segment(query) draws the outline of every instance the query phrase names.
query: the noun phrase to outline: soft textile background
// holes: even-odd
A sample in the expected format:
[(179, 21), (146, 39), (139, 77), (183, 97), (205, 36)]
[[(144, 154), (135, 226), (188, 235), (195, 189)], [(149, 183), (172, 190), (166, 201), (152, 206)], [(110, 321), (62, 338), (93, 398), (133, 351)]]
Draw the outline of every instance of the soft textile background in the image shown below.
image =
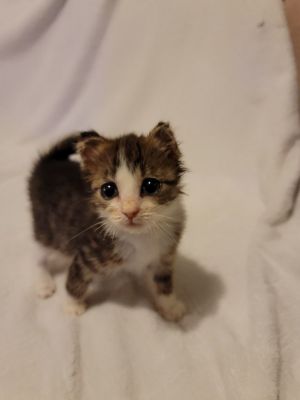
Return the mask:
[[(173, 1), (61, 0), (23, 0), (16, 2), (2, 2), (0, 17), (1, 227), (0, 309), (2, 320), (0, 334), (0, 398), (11, 400), (95, 399), (126, 400), (175, 399), (229, 400), (296, 399), (300, 391), (299, 375), (300, 321), (298, 313), (299, 297), (299, 206), (286, 222), (272, 227), (263, 221), (284, 222), (294, 209), (295, 189), (299, 177), (298, 120), (296, 110), (294, 69), (283, 11), (280, 0)], [(170, 120), (177, 134), (190, 171), (186, 180), (188, 223), (178, 259), (178, 291), (189, 307), (189, 314), (178, 326), (164, 322), (151, 308), (133, 284), (126, 281), (114, 286), (80, 318), (72, 319), (62, 313), (63, 278), (58, 276), (59, 290), (54, 297), (46, 301), (37, 300), (34, 293), (34, 269), (36, 261), (30, 230), (26, 183), (31, 164), (39, 149), (72, 130), (94, 128), (108, 135), (131, 131), (147, 131), (160, 120)]]

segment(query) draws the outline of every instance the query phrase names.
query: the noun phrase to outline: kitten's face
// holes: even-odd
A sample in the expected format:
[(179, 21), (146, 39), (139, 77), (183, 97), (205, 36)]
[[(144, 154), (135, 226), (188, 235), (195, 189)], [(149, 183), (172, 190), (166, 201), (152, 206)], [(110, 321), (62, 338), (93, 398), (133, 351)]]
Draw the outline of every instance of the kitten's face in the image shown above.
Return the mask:
[(101, 215), (104, 228), (114, 236), (121, 231), (133, 234), (155, 231), (168, 231), (168, 227), (176, 218), (176, 200), (180, 192), (180, 179), (184, 171), (183, 166), (180, 159), (181, 155), (173, 134), (168, 124), (160, 123), (146, 136), (127, 135), (111, 140), (95, 135), (84, 137), (78, 142), (78, 149), (82, 159), (83, 168), (91, 185), (93, 194), (93, 202)]

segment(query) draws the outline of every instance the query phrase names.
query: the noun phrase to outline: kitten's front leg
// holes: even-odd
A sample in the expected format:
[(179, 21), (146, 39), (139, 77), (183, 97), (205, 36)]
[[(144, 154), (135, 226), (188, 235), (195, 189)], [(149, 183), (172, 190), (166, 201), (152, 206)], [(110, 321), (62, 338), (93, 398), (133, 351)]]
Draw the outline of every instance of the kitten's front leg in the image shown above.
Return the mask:
[(90, 268), (90, 266), (86, 264), (86, 259), (79, 253), (74, 259), (69, 269), (67, 278), (66, 287), (68, 294), (68, 298), (65, 305), (65, 310), (68, 314), (75, 315), (80, 315), (84, 313), (86, 309), (86, 304), (85, 300), (88, 288), (92, 280), (93, 273)]
[(157, 265), (151, 265), (147, 270), (147, 283), (156, 308), (162, 316), (164, 318), (169, 321), (179, 321), (183, 317), (186, 312), (186, 308), (183, 302), (178, 299), (174, 291), (173, 278), (173, 267), (172, 267), (174, 255), (172, 254), (162, 258), (160, 263)]

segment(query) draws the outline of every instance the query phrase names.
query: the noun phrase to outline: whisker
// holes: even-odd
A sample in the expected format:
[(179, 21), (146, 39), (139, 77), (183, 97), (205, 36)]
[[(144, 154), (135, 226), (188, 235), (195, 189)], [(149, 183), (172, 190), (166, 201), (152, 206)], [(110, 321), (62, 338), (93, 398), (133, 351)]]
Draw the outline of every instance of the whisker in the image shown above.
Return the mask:
[(104, 237), (111, 237), (113, 240), (116, 236), (116, 232), (113, 228), (109, 223), (107, 220), (103, 220), (101, 226), (99, 226), (98, 230), (99, 232), (101, 228), (103, 228), (103, 232)]
[(91, 225), (85, 229), (81, 231), (75, 235), (70, 239), (68, 243), (70, 242), (77, 237), (83, 233), (94, 227), (97, 227), (95, 226), (99, 225), (100, 222), (98, 222), (96, 223)]
[(163, 219), (166, 219), (172, 221), (176, 221), (177, 219), (173, 217), (158, 213), (155, 212), (154, 215), (159, 217)]
[(163, 227), (162, 225), (157, 222), (156, 221), (156, 226), (160, 231), (162, 233), (171, 241), (175, 241), (175, 240), (174, 236), (170, 235), (172, 234), (170, 233), (164, 228)]
[(147, 218), (150, 217), (159, 217), (161, 219), (172, 221), (177, 221), (177, 219), (173, 217), (167, 215), (161, 214), (155, 211), (151, 211), (147, 212), (143, 212), (142, 216)]

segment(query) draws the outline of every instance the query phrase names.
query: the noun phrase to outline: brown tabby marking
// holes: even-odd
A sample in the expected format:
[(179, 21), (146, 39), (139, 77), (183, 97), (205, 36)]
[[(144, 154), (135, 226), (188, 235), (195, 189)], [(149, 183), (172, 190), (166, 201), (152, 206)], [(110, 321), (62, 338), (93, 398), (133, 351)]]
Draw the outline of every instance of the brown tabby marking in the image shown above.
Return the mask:
[(172, 273), (170, 272), (164, 272), (166, 273), (155, 274), (154, 277), (154, 281), (156, 285), (158, 294), (162, 294), (167, 295), (171, 294), (173, 290), (173, 280)]
[[(118, 239), (108, 234), (102, 226), (103, 215), (100, 211), (109, 211), (109, 202), (102, 198), (99, 191), (103, 183), (113, 181), (123, 160), (132, 174), (137, 176), (140, 183), (147, 177), (157, 178), (161, 184), (160, 191), (151, 197), (151, 201), (155, 202), (159, 205), (167, 204), (176, 198), (181, 192), (181, 177), (185, 171), (181, 159), (181, 154), (169, 124), (161, 122), (147, 135), (128, 134), (115, 139), (108, 139), (99, 135), (94, 131), (85, 132), (79, 135), (73, 135), (61, 141), (40, 157), (34, 166), (29, 181), (29, 190), (33, 219), (34, 237), (43, 245), (71, 256), (73, 260), (69, 268), (66, 288), (74, 298), (83, 299), (94, 275), (107, 269), (119, 267), (123, 262), (122, 257), (118, 252)], [(183, 221), (174, 224), (172, 233), (175, 243), (161, 260), (161, 265), (153, 277), (159, 294), (169, 295), (173, 292), (172, 271), (171, 267), (183, 227)], [(82, 165), (70, 160), (69, 156), (77, 151), (81, 155)]]
[(83, 159), (83, 167), (88, 181), (89, 181), (94, 192), (93, 201), (96, 206), (107, 207), (107, 203), (99, 195), (98, 190), (102, 184), (109, 180), (114, 180), (118, 168), (122, 159), (125, 159), (128, 168), (133, 172), (139, 168), (142, 177), (154, 177), (162, 182), (162, 189), (156, 197), (158, 204), (165, 204), (175, 199), (181, 191), (180, 179), (185, 170), (180, 158), (181, 154), (173, 134), (168, 124), (164, 123), (160, 123), (146, 136), (142, 135), (138, 136), (132, 133), (115, 139), (107, 139), (101, 136), (97, 137), (88, 137), (78, 142), (77, 148)]

